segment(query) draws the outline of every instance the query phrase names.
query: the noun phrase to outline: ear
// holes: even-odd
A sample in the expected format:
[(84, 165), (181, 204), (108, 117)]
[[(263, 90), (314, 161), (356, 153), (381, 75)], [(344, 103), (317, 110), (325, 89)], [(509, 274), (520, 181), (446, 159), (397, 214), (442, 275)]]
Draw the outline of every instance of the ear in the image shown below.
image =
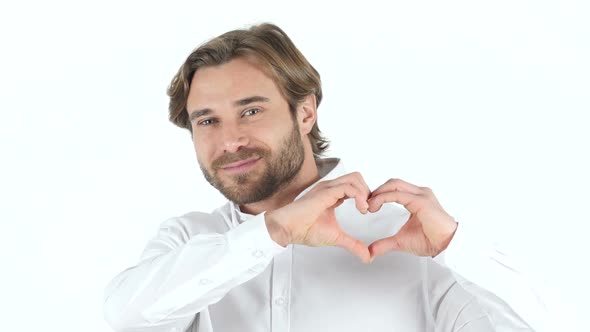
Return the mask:
[(312, 93), (305, 98), (297, 107), (297, 119), (300, 130), (302, 134), (306, 135), (310, 133), (317, 119), (317, 111), (316, 96)]

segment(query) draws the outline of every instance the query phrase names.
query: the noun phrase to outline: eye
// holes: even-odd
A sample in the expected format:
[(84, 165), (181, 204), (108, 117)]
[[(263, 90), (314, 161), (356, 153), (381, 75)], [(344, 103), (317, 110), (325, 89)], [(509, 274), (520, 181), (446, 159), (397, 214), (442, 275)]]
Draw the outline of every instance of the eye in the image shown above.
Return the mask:
[(199, 124), (197, 125), (208, 126), (214, 123), (215, 120), (213, 119), (207, 119), (203, 120), (197, 123)]
[(256, 114), (262, 111), (258, 108), (253, 108), (245, 111), (242, 115), (243, 116), (251, 116)]

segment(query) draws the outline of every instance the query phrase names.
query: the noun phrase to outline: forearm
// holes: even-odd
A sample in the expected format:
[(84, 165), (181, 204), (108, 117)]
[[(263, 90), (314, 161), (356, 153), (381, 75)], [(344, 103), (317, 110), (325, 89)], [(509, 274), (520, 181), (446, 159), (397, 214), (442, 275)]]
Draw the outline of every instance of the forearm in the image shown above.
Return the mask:
[[(229, 290), (261, 273), (276, 253), (283, 249), (270, 239), (263, 216), (260, 215), (223, 234), (199, 234), (192, 237), (186, 242), (175, 248), (162, 249), (156, 255), (152, 249), (150, 257), (139, 264), (122, 272), (112, 280), (105, 291), (104, 311), (106, 320), (117, 330), (133, 329), (146, 329), (158, 326), (169, 326), (173, 323), (183, 327), (194, 318), (196, 314), (208, 306), (220, 300)], [(168, 227), (159, 237), (147, 246), (164, 248), (160, 243), (170, 230)]]
[(173, 317), (155, 322), (144, 315), (142, 311), (156, 303), (158, 282), (166, 278), (168, 268), (177, 255), (170, 254), (158, 257), (125, 270), (113, 278), (105, 290), (103, 308), (105, 319), (115, 331), (138, 330), (144, 332), (176, 328), (181, 331), (193, 321), (195, 315), (187, 315), (183, 317)]

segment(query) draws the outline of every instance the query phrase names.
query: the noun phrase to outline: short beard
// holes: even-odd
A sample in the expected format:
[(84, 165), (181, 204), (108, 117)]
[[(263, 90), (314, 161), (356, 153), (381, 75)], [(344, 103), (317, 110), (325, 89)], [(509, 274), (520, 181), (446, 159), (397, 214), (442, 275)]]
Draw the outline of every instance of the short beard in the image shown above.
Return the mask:
[[(272, 153), (270, 151), (257, 148), (246, 148), (242, 147), (239, 151), (231, 155), (225, 155), (219, 158), (212, 163), (211, 168), (214, 172), (210, 173), (200, 162), (199, 164), (204, 176), (207, 181), (229, 200), (239, 205), (248, 204), (265, 200), (286, 187), (297, 175), (302, 167), (304, 160), (304, 146), (299, 131), (298, 123), (294, 121), (293, 130), (284, 138), (276, 152)], [(246, 159), (255, 156), (261, 157), (261, 161), (266, 163), (266, 167), (256, 182), (256, 172), (237, 174), (234, 178), (236, 185), (225, 185), (217, 175), (217, 171), (224, 165), (229, 163)]]

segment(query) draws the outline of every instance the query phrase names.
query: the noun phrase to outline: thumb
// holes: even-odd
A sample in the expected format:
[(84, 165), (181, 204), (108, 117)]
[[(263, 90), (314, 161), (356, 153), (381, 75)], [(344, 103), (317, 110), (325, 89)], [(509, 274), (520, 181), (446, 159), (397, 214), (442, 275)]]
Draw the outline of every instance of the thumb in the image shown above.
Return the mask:
[(371, 260), (377, 256), (382, 255), (390, 251), (397, 250), (405, 250), (400, 239), (399, 234), (378, 240), (369, 245), (368, 249), (371, 256)]
[(342, 232), (336, 241), (335, 245), (345, 249), (357, 256), (365, 263), (369, 263), (371, 256), (369, 250), (365, 244), (359, 240), (352, 237)]

